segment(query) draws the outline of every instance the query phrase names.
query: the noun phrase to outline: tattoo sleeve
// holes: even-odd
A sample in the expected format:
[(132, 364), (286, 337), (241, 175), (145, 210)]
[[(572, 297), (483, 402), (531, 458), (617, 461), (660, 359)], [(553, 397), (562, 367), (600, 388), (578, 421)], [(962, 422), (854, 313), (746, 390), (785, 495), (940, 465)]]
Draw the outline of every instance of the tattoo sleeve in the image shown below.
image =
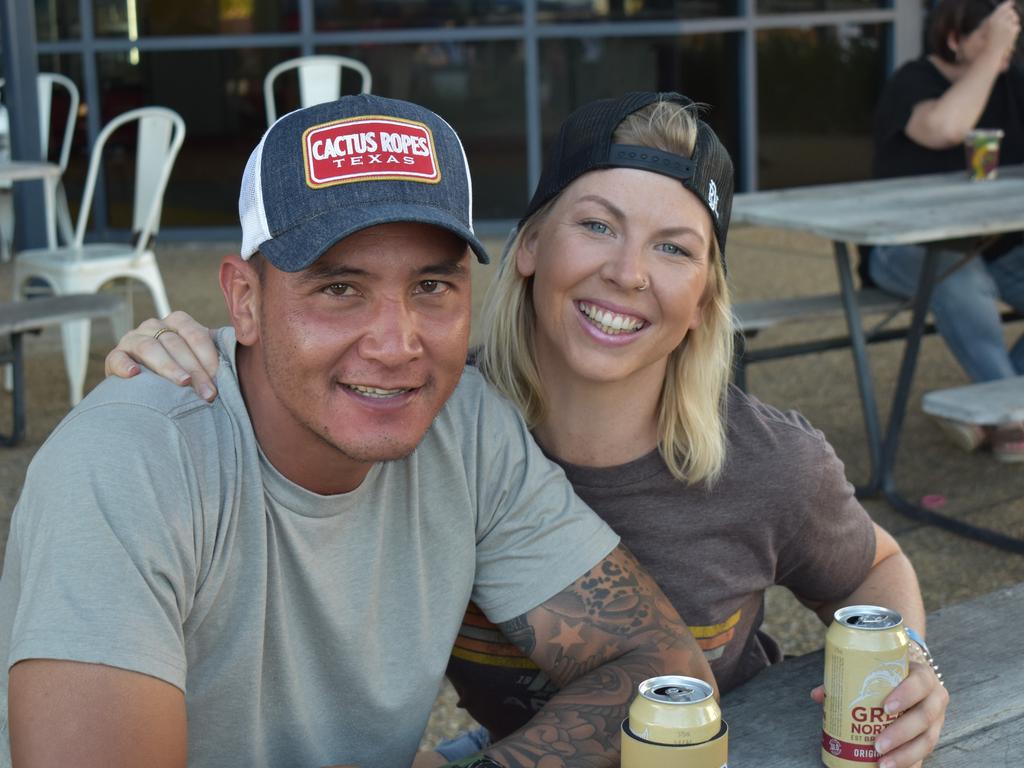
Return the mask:
[(561, 689), (525, 726), (485, 751), (508, 768), (537, 766), (541, 768), (619, 766), (620, 726), (641, 680), (664, 674), (686, 674), (713, 682), (712, 671), (683, 621), (653, 580), (622, 545), (572, 585), (528, 613), (499, 625), (505, 636), (538, 664)]

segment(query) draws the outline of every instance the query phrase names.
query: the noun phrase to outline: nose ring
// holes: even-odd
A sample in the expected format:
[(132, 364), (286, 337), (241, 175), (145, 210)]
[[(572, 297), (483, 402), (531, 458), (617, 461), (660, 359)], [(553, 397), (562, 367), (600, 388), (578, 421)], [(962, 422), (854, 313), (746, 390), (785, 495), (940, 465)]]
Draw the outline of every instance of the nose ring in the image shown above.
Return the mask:
[(649, 281), (645, 278), (636, 288), (637, 291), (642, 292), (646, 291), (649, 287)]

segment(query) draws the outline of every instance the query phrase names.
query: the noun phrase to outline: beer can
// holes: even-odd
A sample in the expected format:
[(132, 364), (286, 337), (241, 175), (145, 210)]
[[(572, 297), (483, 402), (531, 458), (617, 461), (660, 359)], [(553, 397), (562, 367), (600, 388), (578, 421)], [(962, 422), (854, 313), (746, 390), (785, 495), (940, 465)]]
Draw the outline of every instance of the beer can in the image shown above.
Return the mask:
[(682, 676), (661, 676), (646, 680), (638, 686), (638, 692), (622, 725), (622, 768), (727, 768), (728, 727), (724, 722), (711, 685), (700, 679)]
[(822, 743), (822, 762), (830, 768), (850, 768), (876, 765), (880, 757), (874, 748), (875, 739), (896, 716), (884, 713), (883, 702), (888, 695), (908, 674), (908, 640), (901, 615), (895, 611), (877, 606), (857, 605), (838, 609), (826, 635), (824, 681), (825, 695)]

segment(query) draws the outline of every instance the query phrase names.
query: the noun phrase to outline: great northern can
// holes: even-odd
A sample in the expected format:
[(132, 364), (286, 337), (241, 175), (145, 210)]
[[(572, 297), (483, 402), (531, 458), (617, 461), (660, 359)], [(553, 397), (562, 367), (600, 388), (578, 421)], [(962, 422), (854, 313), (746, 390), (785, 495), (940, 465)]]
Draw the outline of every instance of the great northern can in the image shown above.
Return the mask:
[(877, 735), (897, 716), (884, 713), (883, 702), (888, 695), (908, 674), (908, 640), (900, 613), (882, 607), (857, 604), (837, 610), (826, 636), (824, 680), (825, 697), (822, 743), (822, 762), (830, 768), (851, 768), (877, 764), (879, 757), (873, 746)]
[(714, 698), (712, 686), (703, 680), (682, 676), (662, 676), (649, 679), (639, 685), (638, 694), (630, 706), (628, 716), (622, 725), (622, 768), (727, 768), (728, 728), (722, 719), (719, 707)]

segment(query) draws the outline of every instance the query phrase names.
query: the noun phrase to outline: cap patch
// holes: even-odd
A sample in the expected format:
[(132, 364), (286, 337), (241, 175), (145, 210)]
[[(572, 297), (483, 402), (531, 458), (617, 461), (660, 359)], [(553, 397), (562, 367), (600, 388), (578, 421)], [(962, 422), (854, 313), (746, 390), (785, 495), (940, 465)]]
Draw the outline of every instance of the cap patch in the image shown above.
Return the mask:
[(708, 206), (717, 218), (719, 217), (718, 205), (719, 197), (716, 183), (713, 179), (709, 181), (707, 198)]
[(423, 122), (373, 116), (362, 116), (311, 126), (303, 133), (303, 156), (306, 173), (306, 184), (313, 189), (361, 181), (399, 180), (436, 184), (442, 179), (432, 132)]

